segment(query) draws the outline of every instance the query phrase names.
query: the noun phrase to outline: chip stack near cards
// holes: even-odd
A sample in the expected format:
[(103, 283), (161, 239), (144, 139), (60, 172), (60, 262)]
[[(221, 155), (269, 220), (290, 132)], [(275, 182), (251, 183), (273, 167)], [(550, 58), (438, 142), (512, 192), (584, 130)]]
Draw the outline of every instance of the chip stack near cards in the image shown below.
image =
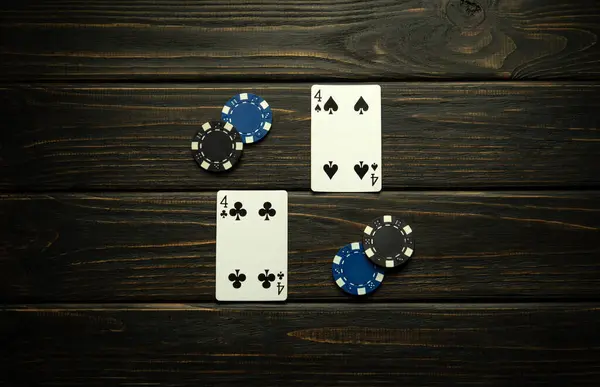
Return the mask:
[(227, 101), (221, 111), (221, 121), (216, 120), (208, 121), (201, 126), (201, 130), (196, 133), (192, 139), (191, 144), (192, 156), (200, 167), (206, 171), (213, 172), (223, 172), (230, 171), (238, 162), (241, 158), (245, 144), (251, 144), (263, 140), (270, 130), (272, 125), (272, 111), (268, 103), (260, 96), (245, 92), (236, 95)]
[(311, 190), (317, 192), (381, 192), (383, 172), (382, 168), (381, 89), (379, 85), (313, 85), (311, 89)]
[(217, 192), (216, 222), (217, 226), (216, 245), (216, 300), (221, 301), (283, 301), (287, 299), (288, 269), (288, 195), (286, 191), (222, 191)]
[(373, 293), (382, 283), (386, 269), (392, 269), (402, 266), (413, 256), (414, 250), (413, 230), (406, 222), (392, 215), (384, 215), (373, 220), (364, 228), (362, 242), (355, 242), (342, 247), (333, 258), (332, 271), (334, 281), (344, 292), (356, 296), (364, 296)]

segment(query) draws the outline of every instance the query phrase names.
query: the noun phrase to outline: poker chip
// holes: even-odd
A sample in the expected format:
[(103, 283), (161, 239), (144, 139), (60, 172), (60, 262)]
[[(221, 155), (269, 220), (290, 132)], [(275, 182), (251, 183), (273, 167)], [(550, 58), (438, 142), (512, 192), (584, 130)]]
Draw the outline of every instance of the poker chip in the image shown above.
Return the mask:
[(208, 171), (215, 172), (222, 172), (231, 169), (238, 161), (242, 155), (243, 147), (243, 143), (237, 130), (229, 123), (224, 123), (220, 121), (210, 121), (202, 125), (202, 130), (197, 133), (192, 139), (191, 146), (192, 153), (194, 158), (201, 168)]
[(339, 287), (347, 293), (354, 295), (366, 295), (371, 293), (379, 287), (384, 277), (383, 269), (374, 264), (367, 259), (362, 244), (358, 242), (354, 242), (345, 246), (338, 251), (333, 260), (332, 271), (334, 280)]
[(408, 261), (414, 252), (414, 242), (412, 236), (412, 229), (408, 224), (390, 214), (374, 219), (364, 230), (363, 235), (363, 242), (366, 256), (374, 263), (380, 266), (388, 268), (396, 267)]
[(222, 120), (231, 124), (237, 129), (241, 136), (243, 143), (248, 144), (260, 141), (267, 135), (272, 125), (272, 113), (271, 108), (267, 102), (259, 96), (249, 93), (240, 93), (229, 100), (224, 106), (222, 110)]

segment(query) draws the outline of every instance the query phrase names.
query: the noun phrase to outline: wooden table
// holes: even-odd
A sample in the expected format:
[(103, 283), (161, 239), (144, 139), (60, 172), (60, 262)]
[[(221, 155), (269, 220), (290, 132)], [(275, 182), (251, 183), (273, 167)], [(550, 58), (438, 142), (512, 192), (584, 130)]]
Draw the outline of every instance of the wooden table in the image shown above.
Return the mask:
[[(0, 11), (0, 303), (1, 384), (13, 386), (223, 386), (243, 382), (264, 386), (363, 385), (423, 386), (452, 384), (592, 386), (600, 385), (600, 83), (600, 6), (595, 1), (523, 0), (290, 0), (185, 1), (181, 0), (5, 0)], [(289, 191), (289, 301), (284, 304), (216, 304), (214, 297), (215, 243), (215, 196), (218, 189), (285, 189)], [(382, 194), (311, 194), (309, 178), (310, 84), (342, 81), (382, 84), (384, 187)], [(368, 220), (387, 212), (407, 219), (415, 230), (416, 256), (402, 272), (389, 276), (372, 298), (354, 299), (341, 292), (331, 280), (331, 258), (339, 247), (354, 240)], [(267, 99), (275, 111), (274, 129), (265, 141), (246, 149), (243, 160), (231, 174), (202, 173), (189, 155), (189, 140), (200, 124), (218, 116), (222, 105), (232, 94), (252, 90)]]

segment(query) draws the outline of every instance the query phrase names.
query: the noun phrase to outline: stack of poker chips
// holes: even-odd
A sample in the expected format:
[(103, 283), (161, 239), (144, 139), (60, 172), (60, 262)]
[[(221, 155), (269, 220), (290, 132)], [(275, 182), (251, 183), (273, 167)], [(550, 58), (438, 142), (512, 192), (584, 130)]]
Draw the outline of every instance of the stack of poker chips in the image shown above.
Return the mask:
[(334, 280), (339, 287), (347, 293), (358, 296), (367, 295), (375, 291), (383, 281), (385, 270), (398, 267), (406, 263), (414, 253), (414, 244), (411, 227), (405, 222), (391, 215), (385, 215), (375, 219), (366, 226), (363, 232), (362, 242), (351, 243), (341, 248), (333, 259), (332, 271)]
[(240, 93), (229, 100), (223, 107), (220, 121), (210, 121), (205, 123), (192, 139), (191, 148), (193, 157), (202, 169), (212, 172), (223, 172), (232, 169), (242, 156), (244, 144), (250, 144), (260, 141), (268, 134), (272, 124), (272, 112), (268, 103), (262, 97), (249, 93)]

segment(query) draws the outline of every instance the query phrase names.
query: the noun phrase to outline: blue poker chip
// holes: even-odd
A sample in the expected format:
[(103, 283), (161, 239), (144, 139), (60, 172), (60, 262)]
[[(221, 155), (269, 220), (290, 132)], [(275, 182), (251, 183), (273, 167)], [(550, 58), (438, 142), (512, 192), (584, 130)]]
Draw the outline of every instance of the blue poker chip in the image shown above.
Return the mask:
[(384, 277), (384, 273), (383, 269), (376, 265), (366, 257), (362, 243), (355, 242), (345, 246), (339, 250), (333, 260), (332, 271), (334, 280), (339, 287), (347, 293), (354, 295), (366, 295), (371, 293), (379, 287)]
[(222, 120), (231, 124), (237, 129), (241, 136), (243, 143), (248, 144), (260, 141), (267, 135), (272, 125), (272, 113), (271, 108), (267, 102), (261, 97), (250, 93), (240, 93), (229, 100), (224, 106), (222, 110)]

